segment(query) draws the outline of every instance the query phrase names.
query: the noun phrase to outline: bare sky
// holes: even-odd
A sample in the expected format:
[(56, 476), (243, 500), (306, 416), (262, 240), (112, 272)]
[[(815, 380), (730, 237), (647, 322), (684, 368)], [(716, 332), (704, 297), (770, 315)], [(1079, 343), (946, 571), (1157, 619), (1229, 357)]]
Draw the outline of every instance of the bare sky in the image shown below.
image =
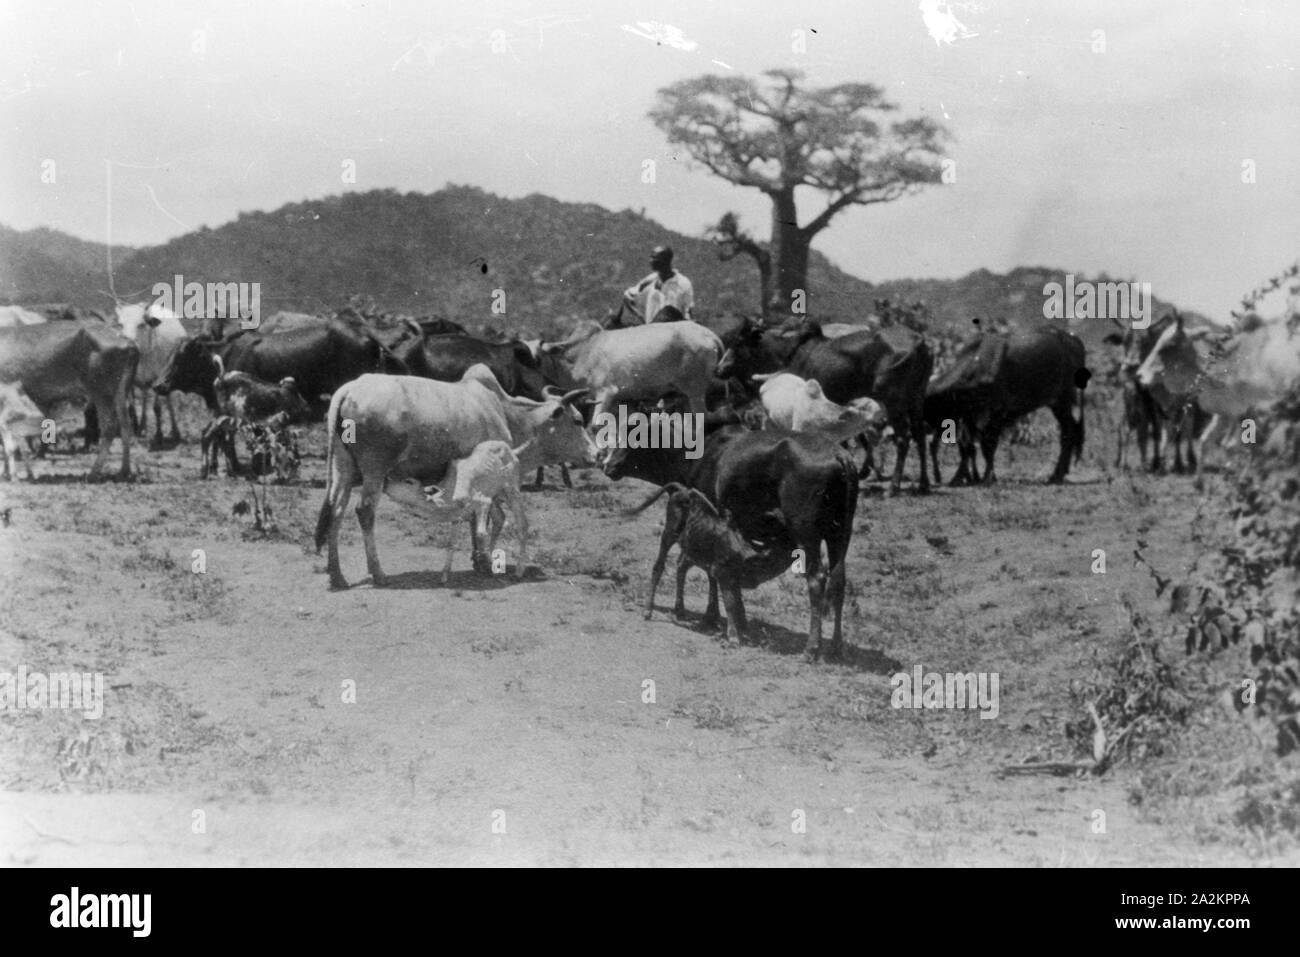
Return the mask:
[[(820, 236), (816, 246), (843, 268), (874, 281), (1043, 264), (1152, 282), (1155, 294), (1222, 318), (1244, 292), (1300, 255), (1300, 97), (1296, 69), (1300, 4), (1280, 2), (957, 2), (949, 10), (970, 35), (936, 43), (917, 0), (804, 0), (794, 3), (568, 1), (557, 3), (331, 1), (0, 2), (0, 222), (20, 229), (46, 224), (91, 239), (124, 243), (150, 244), (251, 211), (345, 191), (382, 187), (431, 192), (452, 181), (515, 197), (540, 192), (566, 200), (640, 209), (672, 228), (695, 234), (729, 208), (765, 237), (769, 210), (761, 194), (728, 185), (686, 162), (645, 117), (658, 87), (700, 73), (799, 67), (815, 85), (860, 80), (881, 85), (906, 114), (930, 114), (950, 128), (958, 181), (894, 203), (850, 209)], [(817, 193), (800, 195), (804, 221), (822, 208)], [(657, 182), (640, 179), (644, 159), (657, 160)], [(356, 184), (341, 180), (347, 160), (356, 162)], [(1256, 183), (1242, 183), (1246, 160), (1254, 163)], [(47, 160), (54, 160), (55, 183), (41, 182)], [(113, 163), (110, 213), (104, 160)], [(1104, 31), (1105, 52), (1093, 52), (1096, 30)]]

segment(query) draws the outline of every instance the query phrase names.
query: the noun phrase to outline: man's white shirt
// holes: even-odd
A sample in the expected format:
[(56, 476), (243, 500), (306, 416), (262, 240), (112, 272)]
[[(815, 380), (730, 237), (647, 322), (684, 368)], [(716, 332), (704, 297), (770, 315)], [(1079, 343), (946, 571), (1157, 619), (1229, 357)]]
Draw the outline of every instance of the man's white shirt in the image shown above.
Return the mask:
[(645, 322), (649, 323), (666, 306), (674, 306), (685, 316), (689, 317), (694, 304), (693, 288), (690, 280), (677, 270), (666, 280), (662, 280), (657, 272), (653, 272), (628, 291), (634, 293)]

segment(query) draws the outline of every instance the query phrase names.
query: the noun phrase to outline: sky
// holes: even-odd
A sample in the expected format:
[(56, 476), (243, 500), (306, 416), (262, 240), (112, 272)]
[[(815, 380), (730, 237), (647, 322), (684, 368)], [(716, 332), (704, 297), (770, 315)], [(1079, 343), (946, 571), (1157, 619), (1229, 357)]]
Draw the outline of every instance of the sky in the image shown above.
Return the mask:
[[(766, 197), (715, 178), (670, 144), (646, 116), (660, 87), (704, 73), (753, 75), (775, 67), (802, 69), (810, 86), (865, 81), (881, 86), (903, 116), (929, 116), (948, 128), (956, 181), (886, 204), (849, 208), (814, 244), (843, 269), (873, 281), (1042, 265), (1151, 283), (1156, 296), (1222, 319), (1250, 289), (1300, 256), (1300, 87), (1296, 71), (1300, 3), (1110, 0), (1074, 3), (916, 0), (806, 0), (788, 4), (690, 0), (537, 3), (238, 0), (0, 2), (0, 223), (20, 229), (49, 225), (86, 239), (147, 246), (252, 211), (353, 190), (435, 191), (448, 183), (473, 185), (513, 198), (541, 192), (563, 200), (640, 210), (672, 229), (696, 235), (728, 209), (765, 239), (770, 213)], [(818, 192), (800, 190), (800, 219), (807, 222), (825, 205)], [(642, 182), (646, 159), (656, 161), (655, 182)]]

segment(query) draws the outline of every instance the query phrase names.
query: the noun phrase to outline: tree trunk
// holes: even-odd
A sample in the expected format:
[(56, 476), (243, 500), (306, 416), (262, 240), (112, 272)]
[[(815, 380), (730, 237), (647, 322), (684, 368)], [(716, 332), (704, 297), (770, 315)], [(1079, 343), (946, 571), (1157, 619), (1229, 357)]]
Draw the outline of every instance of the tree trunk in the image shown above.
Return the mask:
[(798, 225), (793, 188), (770, 193), (772, 202), (771, 255), (775, 283), (771, 293), (770, 312), (789, 315), (792, 303), (796, 297), (796, 290), (803, 290), (805, 294), (800, 298), (806, 300), (806, 281), (810, 239)]

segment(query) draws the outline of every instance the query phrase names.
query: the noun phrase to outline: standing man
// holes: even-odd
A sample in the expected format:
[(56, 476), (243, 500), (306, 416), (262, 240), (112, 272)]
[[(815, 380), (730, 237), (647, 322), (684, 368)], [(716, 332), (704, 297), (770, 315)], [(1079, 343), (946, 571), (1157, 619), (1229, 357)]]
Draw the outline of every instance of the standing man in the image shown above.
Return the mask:
[(624, 291), (624, 302), (638, 312), (644, 322), (669, 321), (692, 318), (694, 300), (692, 284), (686, 276), (672, 268), (673, 252), (668, 246), (657, 246), (652, 252), (650, 263), (654, 271), (638, 283)]

